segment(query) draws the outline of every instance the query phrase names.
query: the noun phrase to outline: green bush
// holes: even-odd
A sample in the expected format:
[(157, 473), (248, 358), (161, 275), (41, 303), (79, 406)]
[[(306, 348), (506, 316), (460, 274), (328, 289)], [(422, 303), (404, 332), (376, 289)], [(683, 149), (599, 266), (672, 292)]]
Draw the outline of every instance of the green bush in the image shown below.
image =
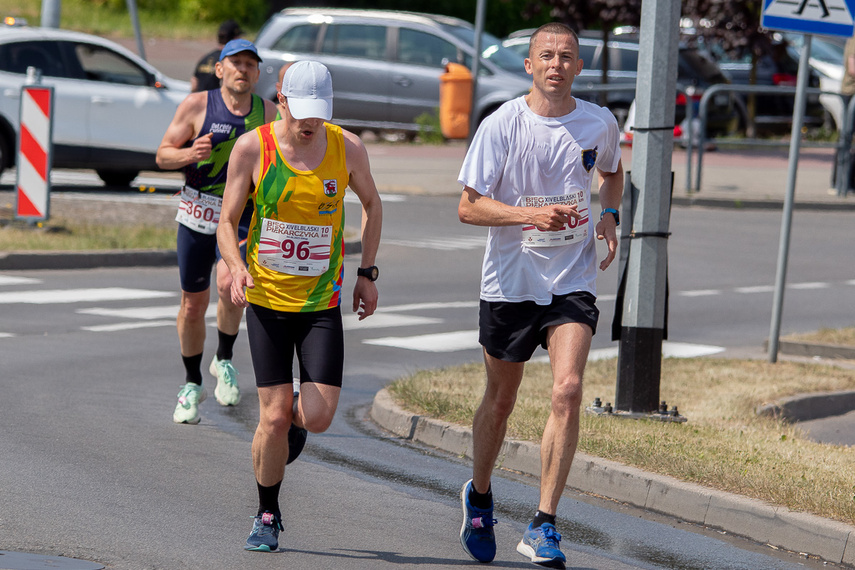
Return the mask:
[(445, 140), (441, 130), (440, 120), (438, 114), (438, 108), (431, 113), (423, 113), (414, 119), (419, 128), (419, 137), (421, 141), (427, 144), (443, 144)]

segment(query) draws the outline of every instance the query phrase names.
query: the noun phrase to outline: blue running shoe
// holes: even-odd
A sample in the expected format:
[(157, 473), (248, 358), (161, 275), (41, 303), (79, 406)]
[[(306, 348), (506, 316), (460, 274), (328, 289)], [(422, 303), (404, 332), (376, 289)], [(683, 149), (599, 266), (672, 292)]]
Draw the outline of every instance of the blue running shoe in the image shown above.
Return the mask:
[(460, 533), (460, 541), (465, 551), (474, 559), (483, 563), (491, 562), (494, 558), (496, 553), (496, 543), (493, 528), (497, 521), (493, 517), (492, 504), (489, 510), (478, 509), (471, 505), (468, 499), (473, 480), (468, 480), (461, 490), (461, 500), (464, 518)]
[(278, 550), (278, 537), (279, 533), (283, 528), (278, 518), (273, 514), (267, 511), (260, 515), (255, 517), (252, 531), (244, 547), (247, 550), (255, 551), (270, 552)]
[(517, 551), (530, 559), (533, 563), (548, 568), (565, 569), (566, 559), (559, 546), (561, 536), (552, 524), (544, 523), (540, 527), (532, 529), (531, 523), (525, 532), (522, 539), (517, 546)]

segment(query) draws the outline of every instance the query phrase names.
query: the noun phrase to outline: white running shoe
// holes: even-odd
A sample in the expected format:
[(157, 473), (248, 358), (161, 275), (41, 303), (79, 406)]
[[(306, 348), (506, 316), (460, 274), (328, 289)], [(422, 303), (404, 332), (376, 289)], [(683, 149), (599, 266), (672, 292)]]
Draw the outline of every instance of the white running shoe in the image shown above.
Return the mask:
[(232, 364), (231, 360), (220, 360), (215, 356), (209, 368), (210, 373), (217, 378), (217, 385), (214, 392), (217, 402), (224, 406), (233, 406), (238, 404), (241, 398), (241, 394), (237, 382), (238, 373), (236, 369)]
[(199, 404), (206, 399), (207, 395), (206, 390), (200, 385), (188, 382), (182, 386), (178, 394), (178, 401), (173, 414), (173, 421), (177, 423), (198, 424), (201, 419), (198, 408)]

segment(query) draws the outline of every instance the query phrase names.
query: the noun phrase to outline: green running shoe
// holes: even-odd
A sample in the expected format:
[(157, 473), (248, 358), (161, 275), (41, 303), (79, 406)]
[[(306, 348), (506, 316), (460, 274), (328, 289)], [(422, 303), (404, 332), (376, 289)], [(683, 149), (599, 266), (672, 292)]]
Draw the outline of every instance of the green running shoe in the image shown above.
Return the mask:
[(217, 402), (224, 406), (233, 406), (238, 404), (241, 398), (241, 394), (237, 382), (238, 373), (236, 369), (232, 364), (231, 360), (220, 360), (215, 356), (210, 365), (209, 371), (218, 381), (214, 392)]
[(176, 423), (199, 424), (200, 418), (198, 407), (200, 403), (206, 399), (207, 395), (206, 390), (200, 385), (192, 383), (187, 383), (181, 387), (178, 396), (178, 401), (173, 414), (173, 421)]

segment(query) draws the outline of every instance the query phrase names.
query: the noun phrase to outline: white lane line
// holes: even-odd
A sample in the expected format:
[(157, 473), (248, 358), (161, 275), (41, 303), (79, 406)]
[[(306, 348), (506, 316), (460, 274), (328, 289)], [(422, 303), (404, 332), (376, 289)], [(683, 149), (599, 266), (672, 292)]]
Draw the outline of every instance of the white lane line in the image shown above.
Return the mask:
[(0, 304), (13, 304), (17, 303), (32, 304), (59, 304), (83, 302), (93, 302), (163, 298), (176, 296), (176, 293), (170, 292), (113, 287), (109, 288), (81, 289), (43, 290), (16, 292), (0, 293)]
[[(726, 351), (724, 347), (667, 341), (663, 341), (662, 348), (662, 354), (663, 358), (692, 358), (716, 354)], [(606, 348), (590, 350), (588, 360), (593, 361), (610, 359), (618, 357), (618, 346)], [(532, 359), (533, 362), (548, 362), (548, 355), (543, 355)]]
[(479, 301), (474, 301), (438, 302), (414, 303), (379, 307), (376, 312), (400, 312), (424, 310), (442, 309), (451, 308), (475, 308), (479, 307)]
[(788, 288), (806, 290), (825, 289), (829, 287), (829, 284), (825, 282), (805, 282), (803, 283), (795, 283), (787, 285)]
[(442, 352), (451, 352), (476, 348), (480, 348), (477, 329), (469, 331), (460, 331), (404, 337), (387, 337), (363, 340), (365, 344), (437, 353)]
[(359, 322), (357, 314), (347, 314), (342, 316), (344, 331), (351, 330), (413, 326), (417, 326), (442, 323), (444, 319), (386, 313), (380, 314), (377, 313)]
[[(405, 195), (394, 194), (380, 193), (382, 203), (383, 202), (392, 203), (396, 203), (405, 202), (407, 198)], [(346, 193), (345, 198), (345, 203), (360, 203), (359, 199), (352, 191)]]
[[(115, 309), (103, 308), (90, 308), (80, 309), (76, 311), (79, 314), (84, 314), (119, 318), (148, 320), (163, 319), (170, 317), (176, 318), (180, 307), (174, 304), (169, 306), (140, 307), (134, 308)], [(206, 316), (210, 316), (212, 309), (209, 305)], [(214, 317), (216, 309), (214, 307), (213, 311)]]
[(383, 241), (384, 246), (389, 245), (425, 249), (433, 249), (443, 251), (468, 250), (484, 248), (486, 243), (486, 238), (482, 237), (458, 236), (448, 236), (450, 237), (439, 239), (405, 240), (385, 239)]
[(0, 275), (0, 286), (13, 285), (22, 285), (35, 284), (42, 283), (42, 280), (39, 279), (23, 277), (7, 275)]
[(766, 293), (775, 291), (773, 286), (752, 286), (750, 287), (739, 287), (734, 289), (736, 292), (749, 294), (756, 293)]
[(15, 334), (11, 333), (6, 333), (0, 332), (0, 338), (11, 338), (16, 336)]
[(722, 290), (710, 289), (705, 290), (697, 290), (681, 291), (676, 294), (688, 297), (713, 296), (722, 294)]
[(851, 280), (846, 281), (846, 284), (850, 285), (855, 286), (855, 279)]
[(107, 325), (87, 326), (81, 327), (81, 330), (93, 332), (114, 332), (128, 330), (147, 328), (151, 328), (167, 326), (175, 326), (175, 320), (169, 320), (167, 321), (140, 321)]

